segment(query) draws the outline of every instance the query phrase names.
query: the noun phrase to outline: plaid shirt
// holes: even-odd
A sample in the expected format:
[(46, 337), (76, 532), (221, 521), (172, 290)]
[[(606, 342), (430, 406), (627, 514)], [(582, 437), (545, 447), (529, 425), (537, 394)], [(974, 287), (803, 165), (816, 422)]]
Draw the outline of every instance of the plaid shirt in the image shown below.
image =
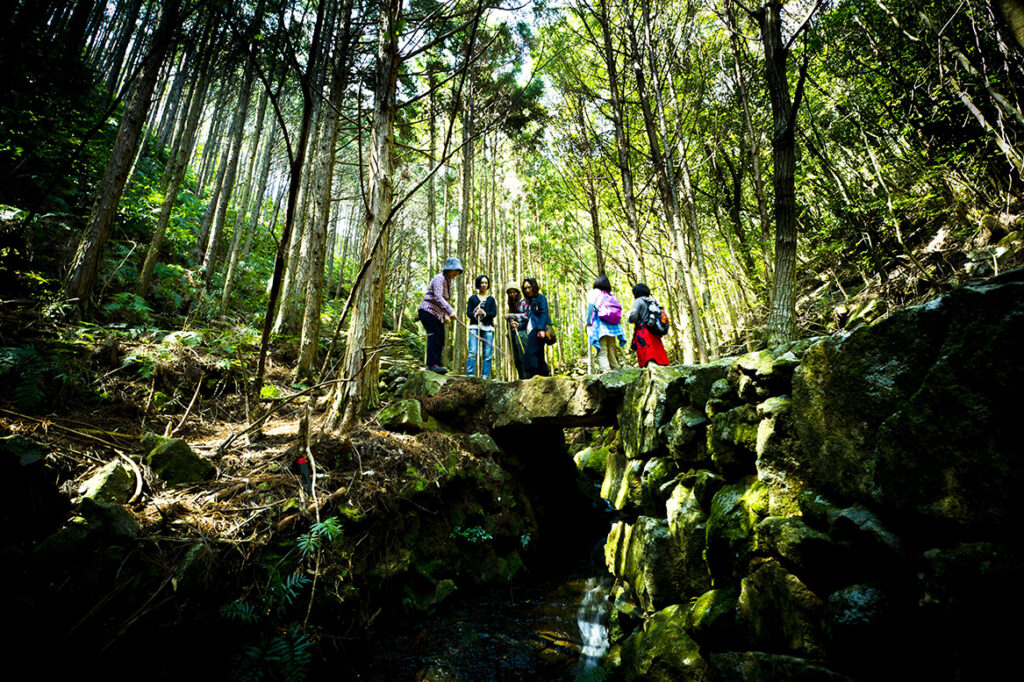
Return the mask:
[(445, 314), (455, 316), (455, 309), (447, 302), (451, 299), (452, 289), (450, 281), (443, 272), (434, 277), (428, 285), (427, 290), (417, 310), (423, 310), (433, 315), (440, 321)]

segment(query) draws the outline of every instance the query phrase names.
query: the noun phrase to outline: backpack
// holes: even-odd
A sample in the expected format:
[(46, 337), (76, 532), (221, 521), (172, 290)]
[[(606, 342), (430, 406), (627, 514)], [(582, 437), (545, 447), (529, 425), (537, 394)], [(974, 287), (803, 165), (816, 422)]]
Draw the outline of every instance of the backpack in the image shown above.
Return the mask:
[(663, 336), (668, 332), (669, 326), (669, 319), (667, 313), (658, 303), (654, 298), (648, 297), (646, 301), (647, 306), (642, 318), (642, 324), (655, 336)]
[(597, 315), (599, 319), (608, 324), (619, 324), (621, 320), (622, 312), (621, 306), (617, 299), (612, 294), (602, 291), (596, 306)]

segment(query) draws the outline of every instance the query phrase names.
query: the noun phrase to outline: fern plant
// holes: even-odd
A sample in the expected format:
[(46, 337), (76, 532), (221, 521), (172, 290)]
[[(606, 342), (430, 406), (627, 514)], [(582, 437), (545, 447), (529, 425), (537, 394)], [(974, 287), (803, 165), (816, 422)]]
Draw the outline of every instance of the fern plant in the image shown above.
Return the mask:
[(308, 668), (312, 660), (312, 644), (298, 624), (293, 624), (278, 634), (263, 639), (260, 644), (248, 647), (236, 656), (234, 670), (236, 679), (254, 682), (267, 679), (280, 679), (289, 682), (300, 682), (307, 678)]
[(40, 355), (32, 347), (0, 347), (0, 378), (5, 379), (5, 383), (13, 387), (13, 396), (15, 404), (22, 409), (33, 409), (39, 406), (45, 398), (45, 392), (43, 387), (44, 379), (43, 373), (45, 364)]

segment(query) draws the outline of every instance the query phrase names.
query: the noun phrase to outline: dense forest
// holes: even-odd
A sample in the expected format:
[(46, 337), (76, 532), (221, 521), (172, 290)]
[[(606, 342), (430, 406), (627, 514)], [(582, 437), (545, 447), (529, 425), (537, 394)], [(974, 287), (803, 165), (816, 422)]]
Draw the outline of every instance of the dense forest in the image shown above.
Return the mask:
[[(460, 323), (446, 325), (445, 366), (461, 374), (471, 333), (461, 321), (478, 274), (491, 278), (501, 316), (505, 314), (504, 285), (535, 277), (546, 296), (558, 341), (546, 351), (555, 375), (581, 376), (594, 371), (586, 327), (587, 294), (597, 276), (606, 275), (626, 310), (636, 283), (646, 283), (672, 320), (665, 344), (672, 364), (696, 364), (871, 325), (902, 308), (1024, 264), (1024, 3), (1019, 0), (535, 0), (531, 3), (443, 0), (15, 0), (0, 15), (0, 361), (0, 433), (65, 437), (87, 453), (61, 463), (60, 481), (77, 481), (147, 431), (215, 442), (218, 457), (279, 427), (283, 465), (319, 441), (349, 454), (397, 390), (392, 380), (399, 360), (422, 364), (425, 338), (416, 312), (428, 283), (452, 256), (465, 265), (451, 298)], [(267, 524), (275, 532), (314, 521), (300, 565), (319, 576), (321, 540), (336, 531), (317, 515)], [(498, 333), (491, 379), (513, 381), (513, 336)], [(111, 643), (148, 611), (121, 613)], [(376, 615), (362, 602), (351, 622), (367, 627)], [(52, 533), (64, 509), (38, 521)], [(237, 569), (238, 585), (266, 579)], [(92, 617), (84, 605), (70, 633)], [(388, 505), (366, 492), (363, 505)]]

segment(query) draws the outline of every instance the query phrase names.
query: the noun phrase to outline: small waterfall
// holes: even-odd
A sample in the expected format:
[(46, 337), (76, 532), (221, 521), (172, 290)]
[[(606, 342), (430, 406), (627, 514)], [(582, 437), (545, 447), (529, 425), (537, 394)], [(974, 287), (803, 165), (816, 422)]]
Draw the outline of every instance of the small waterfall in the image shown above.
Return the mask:
[(607, 594), (609, 579), (592, 577), (587, 580), (587, 590), (582, 600), (578, 613), (577, 622), (581, 634), (582, 648), (576, 670), (576, 676), (586, 678), (587, 673), (597, 667), (598, 663), (609, 647), (608, 621), (610, 612)]

